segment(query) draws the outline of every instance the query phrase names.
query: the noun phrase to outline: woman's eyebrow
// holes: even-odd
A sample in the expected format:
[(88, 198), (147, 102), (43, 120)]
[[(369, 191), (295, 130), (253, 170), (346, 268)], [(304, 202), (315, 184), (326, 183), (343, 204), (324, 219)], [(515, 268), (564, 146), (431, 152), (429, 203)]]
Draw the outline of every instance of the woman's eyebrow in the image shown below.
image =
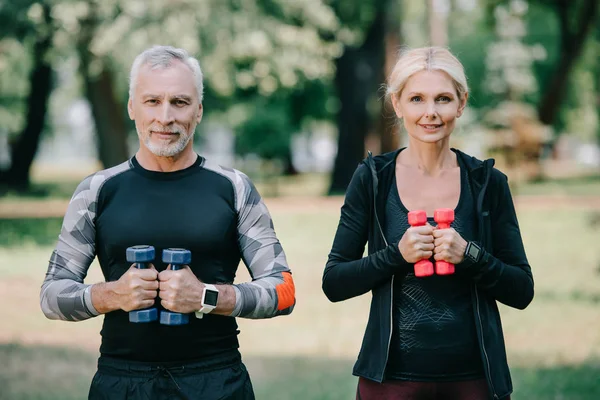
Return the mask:
[[(446, 96), (450, 97), (454, 97), (454, 95), (450, 92), (441, 92), (443, 93), (439, 93), (432, 97)], [(424, 96), (423, 93), (417, 92), (409, 92), (408, 95), (411, 96)]]

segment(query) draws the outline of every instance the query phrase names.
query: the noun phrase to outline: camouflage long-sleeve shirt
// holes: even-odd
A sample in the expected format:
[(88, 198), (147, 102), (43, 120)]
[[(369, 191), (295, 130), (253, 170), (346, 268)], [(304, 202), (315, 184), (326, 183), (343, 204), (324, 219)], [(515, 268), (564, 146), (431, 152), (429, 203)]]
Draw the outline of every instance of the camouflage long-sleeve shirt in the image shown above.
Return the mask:
[[(190, 167), (176, 172), (162, 173), (143, 169), (134, 158), (125, 163), (89, 176), (78, 187), (69, 204), (56, 248), (52, 254), (41, 292), (41, 307), (47, 318), (74, 321), (84, 320), (98, 315), (92, 304), (89, 284), (83, 283), (93, 259), (97, 256), (106, 281), (116, 281), (130, 266), (125, 257), (127, 247), (137, 245), (153, 245), (157, 250), (154, 264), (159, 271), (166, 267), (160, 260), (161, 250), (170, 247), (185, 248), (192, 252), (191, 270), (205, 283), (232, 284), (240, 261), (244, 262), (252, 277), (252, 281), (233, 285), (237, 297), (232, 317), (267, 318), (291, 313), (295, 304), (294, 285), (284, 252), (276, 236), (270, 215), (263, 201), (248, 177), (239, 171), (221, 167), (201, 157)], [(106, 313), (102, 334), (103, 340), (101, 350), (103, 354), (125, 354), (133, 358), (144, 359), (142, 352), (150, 346), (165, 346), (163, 341), (148, 339), (148, 335), (159, 337), (164, 327), (157, 324), (130, 324), (124, 311)], [(178, 337), (197, 342), (195, 347), (210, 345), (227, 348), (237, 346), (237, 325), (234, 318), (209, 314), (203, 319), (192, 318), (189, 326), (177, 328)], [(189, 351), (174, 349), (163, 351), (166, 359), (191, 358)], [(190, 349), (188, 340), (185, 347)]]

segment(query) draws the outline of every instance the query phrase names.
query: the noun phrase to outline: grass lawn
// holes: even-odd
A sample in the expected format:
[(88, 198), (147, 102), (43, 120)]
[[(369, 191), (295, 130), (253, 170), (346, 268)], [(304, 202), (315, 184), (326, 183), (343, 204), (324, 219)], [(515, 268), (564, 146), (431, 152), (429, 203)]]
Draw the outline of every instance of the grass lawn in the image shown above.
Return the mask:
[[(555, 208), (539, 207), (529, 201), (527, 206), (517, 206), (526, 248), (536, 283), (536, 298), (524, 312), (501, 306), (505, 336), (515, 389), (513, 400), (560, 399), (577, 400), (600, 399), (600, 266), (599, 227), (591, 224), (592, 207), (563, 205)], [(350, 375), (367, 319), (370, 297), (366, 295), (337, 304), (328, 303), (320, 288), (322, 272), (337, 224), (341, 199), (307, 198), (290, 201), (268, 201), (278, 234), (293, 272), (297, 290), (297, 308), (291, 316), (259, 321), (239, 319), (241, 349), (254, 383), (257, 399), (351, 399), (354, 395), (357, 380)], [(60, 224), (60, 219), (37, 219), (33, 220), (0, 220), (0, 292), (5, 303), (0, 312), (0, 399), (85, 399), (98, 354), (100, 318), (78, 323), (46, 320), (40, 311), (38, 302), (39, 290)], [(92, 283), (101, 279), (98, 264), (91, 267), (87, 280)], [(239, 281), (248, 280), (248, 273), (240, 267)]]

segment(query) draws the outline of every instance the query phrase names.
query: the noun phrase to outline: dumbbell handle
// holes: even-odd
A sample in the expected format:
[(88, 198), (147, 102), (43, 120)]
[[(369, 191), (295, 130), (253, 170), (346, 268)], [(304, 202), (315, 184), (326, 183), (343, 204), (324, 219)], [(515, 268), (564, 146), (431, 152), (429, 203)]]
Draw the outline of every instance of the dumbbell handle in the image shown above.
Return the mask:
[[(437, 275), (449, 275), (454, 274), (455, 270), (454, 264), (444, 261), (438, 260), (435, 264), (435, 271)], [(451, 213), (451, 218), (446, 218), (442, 220), (438, 221), (436, 220), (438, 229), (447, 229), (451, 227), (451, 224), (454, 220), (454, 212)]]
[[(432, 262), (427, 259), (422, 259), (414, 264), (414, 272), (415, 276), (420, 277), (425, 277), (433, 275), (434, 271), (434, 267)], [(409, 213), (409, 223), (413, 227), (422, 226), (426, 225), (427, 221), (426, 215), (425, 211), (417, 210)], [(418, 214), (420, 217), (411, 218), (412, 216)]]
[[(184, 325), (188, 324), (189, 320), (189, 316), (186, 314), (178, 313), (167, 311), (161, 311), (160, 319), (160, 323), (164, 325)], [(183, 264), (171, 264), (171, 270), (175, 271), (179, 270), (183, 268)]]
[[(145, 323), (155, 321), (158, 319), (158, 310), (155, 308), (146, 308), (148, 309), (134, 310), (129, 312), (129, 318), (130, 322), (139, 323)], [(145, 269), (149, 268), (149, 262), (135, 262), (134, 264), (135, 268), (140, 269)]]

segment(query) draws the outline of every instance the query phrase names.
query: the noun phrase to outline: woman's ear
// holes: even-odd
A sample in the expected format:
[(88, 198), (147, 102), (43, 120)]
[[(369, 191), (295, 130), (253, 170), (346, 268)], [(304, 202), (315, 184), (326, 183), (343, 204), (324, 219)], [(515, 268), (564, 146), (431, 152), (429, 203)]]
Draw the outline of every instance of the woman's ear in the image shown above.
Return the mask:
[(457, 118), (458, 118), (462, 115), (467, 104), (467, 102), (469, 94), (467, 93), (465, 93), (464, 97), (461, 101), (459, 106), (457, 114)]
[(402, 113), (400, 108), (399, 99), (399, 95), (395, 93), (392, 93), (391, 96), (392, 104), (397, 118), (401, 119), (402, 117)]

